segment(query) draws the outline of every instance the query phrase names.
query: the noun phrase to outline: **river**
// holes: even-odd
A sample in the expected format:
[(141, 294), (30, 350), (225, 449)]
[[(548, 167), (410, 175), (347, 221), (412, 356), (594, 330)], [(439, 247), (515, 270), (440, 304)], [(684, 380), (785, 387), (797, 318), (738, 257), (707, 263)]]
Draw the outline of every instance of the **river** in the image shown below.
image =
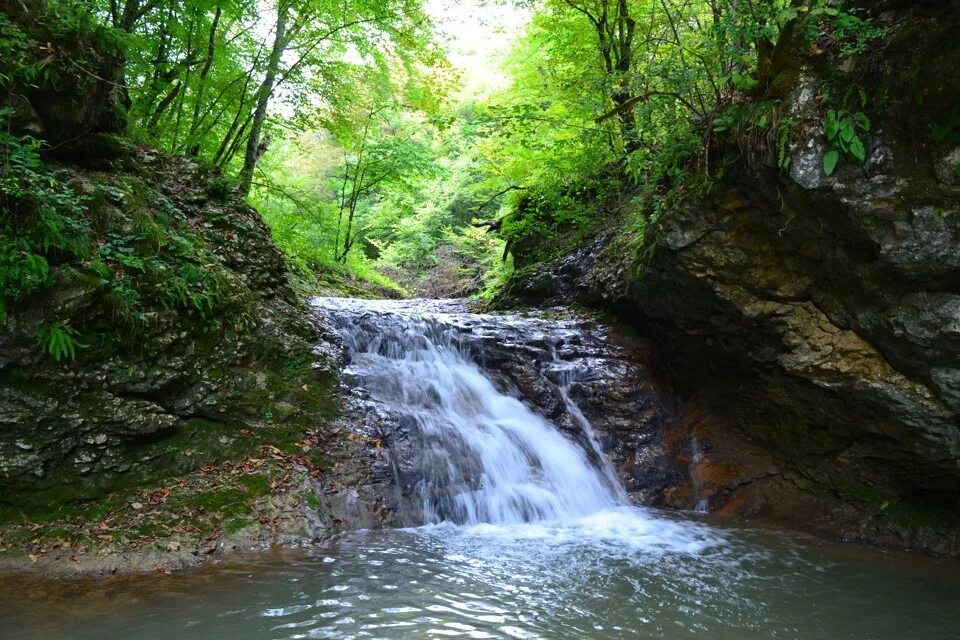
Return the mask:
[[(96, 580), (47, 581), (30, 575), (6, 576), (0, 595), (0, 637), (7, 639), (159, 639), (430, 638), (700, 638), (742, 640), (753, 638), (854, 639), (957, 638), (960, 627), (960, 571), (955, 563), (828, 543), (780, 531), (719, 525), (704, 514), (664, 512), (633, 506), (591, 425), (568, 392), (585, 372), (559, 355), (559, 345), (579, 332), (576, 323), (471, 314), (457, 303), (370, 303), (321, 299), (314, 303), (339, 334), (349, 354), (348, 379), (371, 413), (400, 426), (385, 436), (394, 466), (398, 508), (410, 526), (391, 530), (348, 532), (321, 547), (232, 557), (202, 569), (171, 576), (122, 576)], [(553, 383), (569, 418), (563, 430), (480, 364), (488, 338), (516, 330), (535, 335), (537, 366)]]

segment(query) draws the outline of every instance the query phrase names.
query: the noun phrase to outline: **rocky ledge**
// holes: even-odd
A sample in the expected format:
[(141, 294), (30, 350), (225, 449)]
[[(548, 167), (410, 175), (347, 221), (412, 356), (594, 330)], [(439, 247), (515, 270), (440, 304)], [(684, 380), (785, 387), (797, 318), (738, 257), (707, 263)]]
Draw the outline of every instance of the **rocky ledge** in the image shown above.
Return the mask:
[(708, 197), (668, 213), (649, 238), (621, 231), (604, 234), (586, 248), (512, 284), (508, 299), (528, 303), (573, 301), (610, 310), (657, 345), (649, 365), (671, 381), (680, 399), (675, 409), (685, 418), (665, 434), (664, 447), (677, 469), (689, 468), (683, 482), (665, 493), (663, 503), (688, 508), (703, 500), (714, 513), (736, 517), (762, 517), (843, 537), (946, 555), (960, 555), (960, 207), (960, 132), (955, 131), (960, 97), (957, 4), (925, 9), (894, 7), (878, 18), (891, 30), (881, 53), (848, 63), (844, 82), (865, 88), (874, 99), (866, 109), (872, 122), (864, 164), (844, 163), (829, 177), (822, 167), (824, 108), (817, 102), (828, 89), (814, 62), (794, 51), (799, 71), (781, 106), (795, 124), (787, 171), (737, 158), (723, 183)]
[[(347, 503), (354, 469), (365, 454), (343, 437), (335, 421), (341, 407), (336, 395), (339, 371), (330, 334), (290, 287), (283, 258), (258, 214), (227, 188), (217, 172), (187, 159), (166, 156), (110, 136), (111, 144), (93, 165), (52, 164), (53, 175), (83, 197), (77, 220), (85, 245), (77, 254), (51, 254), (48, 286), (8, 305), (6, 322), (0, 331), (0, 565), (37, 568), (55, 574), (179, 568), (198, 564), (213, 554), (237, 547), (309, 543), (370, 520)], [(51, 353), (39, 338), (55, 326), (72, 340), (71, 352)]]

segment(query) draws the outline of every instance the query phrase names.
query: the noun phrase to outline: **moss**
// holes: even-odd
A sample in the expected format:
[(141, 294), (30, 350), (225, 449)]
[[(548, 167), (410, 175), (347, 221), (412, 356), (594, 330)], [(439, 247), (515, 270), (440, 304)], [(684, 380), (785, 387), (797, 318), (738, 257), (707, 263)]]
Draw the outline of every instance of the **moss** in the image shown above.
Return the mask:
[(13, 547), (4, 549), (0, 548), (0, 559), (6, 559), (4, 560), (15, 559), (19, 559), (23, 556), (23, 552), (16, 548)]
[(311, 509), (316, 510), (320, 509), (321, 503), (319, 497), (315, 492), (311, 491), (305, 491), (298, 495), (305, 505)]
[(942, 507), (915, 505), (902, 502), (894, 503), (880, 515), (874, 517), (874, 523), (884, 525), (914, 533), (920, 533), (925, 531), (941, 529), (955, 531), (960, 530), (960, 513)]
[(215, 513), (224, 518), (229, 518), (242, 515), (248, 511), (248, 497), (246, 492), (241, 489), (233, 488), (227, 488), (201, 493), (191, 497), (184, 506), (194, 506), (209, 514)]
[(332, 469), (334, 465), (334, 461), (324, 452), (320, 449), (314, 448), (304, 453), (304, 457), (317, 469), (321, 471), (328, 471)]
[(25, 372), (20, 367), (11, 367), (10, 369), (0, 370), (0, 388), (9, 389), (26, 390), (31, 388), (35, 384)]
[[(78, 505), (83, 505), (83, 509), (91, 509), (89, 501), (102, 500), (109, 494), (152, 485), (193, 471), (205, 465), (221, 463), (230, 460), (241, 460), (260, 455), (260, 447), (266, 443), (289, 448), (303, 436), (299, 426), (286, 429), (264, 429), (248, 430), (249, 435), (241, 434), (239, 425), (192, 418), (170, 432), (150, 443), (138, 446), (130, 445), (124, 449), (127, 458), (135, 460), (125, 473), (97, 473), (86, 476), (80, 476), (68, 469), (52, 474), (40, 481), (36, 481), (31, 491), (18, 491), (16, 504), (3, 505), (4, 500), (0, 499), (0, 522), (8, 521), (19, 513), (24, 513), (32, 520), (47, 520), (71, 511)], [(103, 502), (98, 507), (108, 506), (110, 502)]]
[(270, 494), (270, 482), (268, 478), (260, 475), (245, 475), (240, 477), (239, 481), (246, 489), (249, 495), (256, 497), (261, 497)]
[(234, 534), (256, 523), (252, 519), (241, 517), (234, 517), (225, 522), (224, 527), (224, 531), (229, 534)]

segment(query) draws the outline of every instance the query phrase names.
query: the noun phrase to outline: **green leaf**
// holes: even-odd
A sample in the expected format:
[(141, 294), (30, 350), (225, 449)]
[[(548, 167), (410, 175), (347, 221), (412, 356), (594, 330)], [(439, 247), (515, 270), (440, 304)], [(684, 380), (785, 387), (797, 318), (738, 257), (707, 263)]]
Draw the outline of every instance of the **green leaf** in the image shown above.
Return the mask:
[(840, 155), (838, 151), (833, 148), (824, 154), (823, 159), (823, 167), (825, 174), (829, 176), (833, 173), (838, 162)]
[(863, 141), (859, 137), (855, 137), (850, 143), (849, 153), (861, 163), (866, 159), (866, 150)]
[(860, 111), (853, 116), (855, 124), (862, 130), (869, 133), (871, 124), (869, 118)]
[(827, 138), (831, 141), (835, 140), (839, 131), (839, 126), (838, 122), (834, 119), (828, 116), (825, 127), (825, 131)]
[(840, 136), (842, 141), (849, 143), (856, 137), (855, 132), (852, 125), (846, 122), (841, 125), (840, 132)]
[(787, 7), (780, 11), (776, 19), (777, 24), (783, 25), (787, 22), (796, 18), (799, 14), (797, 7)]

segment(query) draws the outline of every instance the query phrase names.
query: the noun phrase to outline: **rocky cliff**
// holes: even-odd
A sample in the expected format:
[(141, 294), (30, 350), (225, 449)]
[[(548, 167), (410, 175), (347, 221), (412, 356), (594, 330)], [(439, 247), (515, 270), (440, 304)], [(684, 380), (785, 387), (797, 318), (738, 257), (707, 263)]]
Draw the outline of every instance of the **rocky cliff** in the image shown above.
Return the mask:
[[(0, 189), (0, 528), (0, 561), (99, 570), (180, 566), (199, 563), (207, 553), (236, 544), (307, 541), (323, 537), (355, 515), (365, 524), (373, 517), (344, 506), (345, 487), (334, 467), (349, 475), (364, 453), (335, 434), (337, 366), (328, 334), (290, 286), (283, 257), (258, 214), (234, 193), (217, 171), (188, 159), (164, 155), (132, 143), (124, 134), (123, 100), (108, 40), (85, 26), (76, 34), (53, 32), (15, 3), (3, 3), (0, 16), (7, 40), (18, 44), (18, 57), (3, 60), (4, 85), (0, 94), (4, 174)], [(52, 46), (63, 55), (48, 62), (48, 72), (30, 82), (22, 71)], [(101, 75), (81, 73), (66, 60), (101, 61)]]
[[(733, 516), (757, 516), (855, 539), (952, 555), (960, 553), (960, 262), (960, 77), (960, 13), (956, 3), (898, 3), (876, 8), (874, 19), (888, 31), (880, 43), (864, 55), (848, 59), (839, 70), (825, 63), (817, 51), (797, 50), (789, 38), (782, 38), (769, 75), (780, 85), (752, 98), (771, 101), (782, 122), (790, 121), (789, 168), (779, 170), (776, 149), (763, 148), (757, 140), (718, 139), (732, 165), (712, 195), (669, 212), (647, 237), (621, 231), (604, 233), (589, 247), (511, 285), (515, 301), (574, 300), (611, 310), (657, 344), (653, 367), (669, 377), (680, 398), (676, 408), (684, 418), (661, 435), (676, 468), (686, 471), (684, 483), (665, 487), (661, 502), (687, 508), (704, 499), (712, 512)], [(827, 95), (839, 86), (851, 87), (870, 123), (864, 163), (842, 158), (832, 175), (825, 174)]]

